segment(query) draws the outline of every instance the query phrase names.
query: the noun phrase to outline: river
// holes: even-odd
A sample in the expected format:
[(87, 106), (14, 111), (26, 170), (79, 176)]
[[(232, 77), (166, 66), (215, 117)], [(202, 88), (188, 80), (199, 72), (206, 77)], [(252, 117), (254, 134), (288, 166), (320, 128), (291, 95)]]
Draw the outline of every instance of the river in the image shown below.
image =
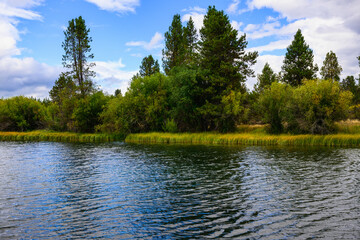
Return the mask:
[(79, 144), (44, 142), (23, 143), (17, 142), (0, 142), (0, 239), (65, 239), (98, 238), (125, 239), (201, 239), (205, 238), (254, 239), (360, 239), (360, 149), (324, 148), (246, 147), (166, 145), (141, 145), (121, 143)]

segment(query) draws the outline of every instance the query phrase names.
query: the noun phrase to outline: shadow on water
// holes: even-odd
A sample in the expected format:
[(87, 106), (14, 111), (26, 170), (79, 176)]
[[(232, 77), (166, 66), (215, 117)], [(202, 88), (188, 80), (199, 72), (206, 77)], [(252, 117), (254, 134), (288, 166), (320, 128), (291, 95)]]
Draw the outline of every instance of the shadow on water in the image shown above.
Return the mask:
[(255, 147), (160, 145), (142, 145), (118, 143), (93, 144), (41, 143), (0, 143), (0, 188), (0, 238), (135, 238), (139, 239), (158, 238), (179, 239), (198, 238), (272, 239), (301, 238), (359, 239), (360, 235), (359, 165), (360, 149)]

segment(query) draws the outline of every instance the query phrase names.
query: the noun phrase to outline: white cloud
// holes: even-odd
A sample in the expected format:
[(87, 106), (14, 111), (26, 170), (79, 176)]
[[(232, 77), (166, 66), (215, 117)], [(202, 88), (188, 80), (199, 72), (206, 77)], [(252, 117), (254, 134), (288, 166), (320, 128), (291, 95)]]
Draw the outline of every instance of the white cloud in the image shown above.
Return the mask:
[[(8, 97), (18, 95), (23, 95), (30, 96), (39, 97), (43, 98), (48, 96), (48, 91), (50, 90), (62, 69), (59, 67), (53, 67), (46, 64), (37, 62), (34, 58), (24, 58), (20, 59), (12, 57), (5, 57), (0, 59), (0, 96), (4, 97)], [(42, 90), (47, 89), (47, 91), (39, 91)]]
[[(262, 45), (251, 48), (250, 51), (256, 50), (260, 53), (284, 49), (290, 45), (294, 35), (299, 28), (301, 30), (306, 42), (314, 52), (314, 62), (321, 66), (327, 52), (331, 50), (336, 53), (340, 64), (343, 68), (342, 78), (348, 75), (357, 75), (359, 71), (358, 63), (356, 57), (360, 55), (360, 51), (357, 46), (360, 41), (360, 15), (357, 10), (360, 9), (360, 1), (351, 0), (345, 4), (342, 0), (321, 0), (313, 1), (307, 0), (303, 1), (293, 0), (251, 0), (247, 2), (249, 9), (255, 10), (263, 8), (269, 8), (278, 13), (278, 17), (268, 17), (266, 22), (262, 24), (251, 26), (247, 26), (247, 37), (250, 39), (262, 39), (270, 36), (273, 40)], [(285, 18), (287, 23), (280, 24), (279, 19)], [(257, 65), (260, 64), (262, 56), (260, 56)], [(266, 55), (267, 59), (271, 55)]]
[(161, 33), (157, 32), (155, 34), (150, 41), (151, 42), (139, 41), (134, 41), (128, 42), (127, 41), (126, 46), (135, 47), (142, 47), (146, 50), (150, 50), (155, 49), (162, 48), (162, 42), (164, 38)]
[(135, 12), (135, 8), (140, 5), (139, 0), (84, 0), (90, 3), (92, 3), (99, 7), (100, 9), (113, 12), (125, 13), (128, 12)]
[(233, 14), (237, 12), (238, 10), (238, 5), (240, 4), (240, 0), (233, 0), (231, 4), (229, 6), (226, 11), (231, 14)]
[(121, 69), (125, 67), (120, 58), (118, 61), (106, 61), (108, 62), (100, 61), (95, 61), (96, 65), (94, 69), (96, 73), (95, 81), (100, 85), (102, 89), (112, 95), (116, 89), (121, 89), (121, 92), (124, 93), (127, 91), (127, 88), (131, 79), (139, 70), (133, 71), (125, 71)]
[[(42, 18), (39, 14), (28, 9), (32, 7), (37, 6), (43, 2), (42, 0), (16, 0), (8, 1), (0, 0), (0, 85), (0, 97), (9, 97), (17, 95), (33, 96), (34, 97), (43, 98), (48, 96), (48, 92), (61, 71), (61, 67), (50, 66), (44, 63), (40, 63), (33, 58), (21, 58), (21, 49), (17, 47), (17, 42), (21, 40), (19, 30), (17, 29), (18, 19), (41, 20)], [(13, 56), (19, 56), (17, 58)]]
[(204, 17), (206, 13), (206, 9), (198, 7), (194, 7), (192, 8), (182, 10), (189, 13), (186, 13), (182, 18), (182, 22), (186, 22), (189, 21), (190, 17), (191, 17), (194, 23), (195, 29), (196, 27), (198, 34), (203, 25), (203, 23)]

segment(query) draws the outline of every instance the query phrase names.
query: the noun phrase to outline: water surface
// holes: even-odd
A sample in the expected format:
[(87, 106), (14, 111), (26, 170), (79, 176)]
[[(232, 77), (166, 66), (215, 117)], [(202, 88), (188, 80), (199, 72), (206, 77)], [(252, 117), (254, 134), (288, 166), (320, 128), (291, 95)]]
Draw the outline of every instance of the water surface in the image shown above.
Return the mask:
[(50, 143), (46, 142), (34, 143), (0, 142), (0, 239), (69, 239), (92, 238), (135, 239), (165, 239), (210, 238), (249, 239), (360, 239), (360, 149), (320, 148), (283, 148), (163, 145), (137, 145), (121, 143), (89, 144)]

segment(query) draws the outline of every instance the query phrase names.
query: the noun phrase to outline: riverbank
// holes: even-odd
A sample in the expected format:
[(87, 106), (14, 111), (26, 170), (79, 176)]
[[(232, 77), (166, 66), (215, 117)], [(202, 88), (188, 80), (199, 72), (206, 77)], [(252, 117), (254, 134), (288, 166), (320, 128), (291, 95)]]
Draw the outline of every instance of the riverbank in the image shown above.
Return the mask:
[(149, 143), (172, 144), (206, 144), (229, 145), (269, 145), (273, 146), (277, 145), (284, 146), (337, 146), (341, 147), (350, 146), (354, 147), (356, 146), (360, 146), (360, 134), (342, 134), (320, 135), (272, 135), (264, 133), (231, 133), (227, 134), (211, 133), (162, 133), (155, 132), (151, 133), (131, 134), (126, 137), (125, 142), (132, 143)]
[(85, 134), (66, 132), (55, 132), (51, 131), (39, 130), (40, 131), (22, 132), (0, 132), (0, 141), (40, 141), (63, 142), (104, 142), (119, 141), (123, 141), (125, 137), (123, 135), (109, 134)]

